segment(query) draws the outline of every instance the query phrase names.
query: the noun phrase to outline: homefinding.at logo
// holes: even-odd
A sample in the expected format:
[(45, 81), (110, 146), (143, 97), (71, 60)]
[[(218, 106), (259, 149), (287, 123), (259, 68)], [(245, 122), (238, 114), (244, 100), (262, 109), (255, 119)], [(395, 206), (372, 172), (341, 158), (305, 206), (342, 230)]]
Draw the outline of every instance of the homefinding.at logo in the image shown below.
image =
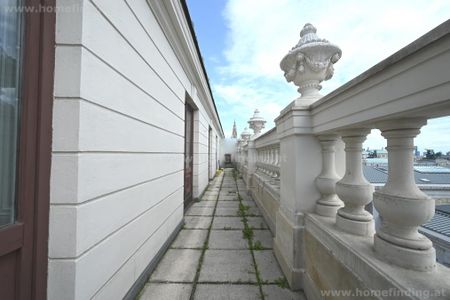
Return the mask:
[(59, 6), (60, 5), (55, 6), (39, 4), (33, 5), (10, 5), (12, 6), (6, 5), (1, 7), (1, 9), (8, 13), (74, 13), (81, 12), (82, 8), (80, 3), (72, 3), (74, 4)]
[(395, 288), (383, 289), (363, 289), (355, 288), (357, 289), (343, 290), (339, 289), (321, 290), (320, 292), (322, 297), (344, 297), (349, 298), (353, 297), (357, 298), (364, 297), (413, 297), (420, 298), (441, 297), (445, 297), (446, 293), (444, 289), (428, 290), (430, 289), (412, 289), (400, 290)]

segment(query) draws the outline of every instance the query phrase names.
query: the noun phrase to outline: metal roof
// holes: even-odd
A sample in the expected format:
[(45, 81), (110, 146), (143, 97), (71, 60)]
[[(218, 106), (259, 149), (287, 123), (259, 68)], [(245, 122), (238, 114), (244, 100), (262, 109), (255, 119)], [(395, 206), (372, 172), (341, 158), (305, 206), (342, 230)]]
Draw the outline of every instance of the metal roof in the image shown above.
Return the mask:
[(421, 173), (434, 174), (450, 174), (450, 168), (446, 168), (439, 166), (414, 166), (414, 170)]
[(433, 218), (427, 223), (421, 226), (423, 227), (446, 236), (446, 237), (450, 237), (450, 205), (441, 205), (436, 207), (435, 214)]
[[(425, 184), (443, 184), (450, 185), (450, 173), (423, 173), (414, 171), (415, 180), (416, 184), (424, 185)], [(387, 169), (382, 167), (375, 167), (371, 166), (363, 165), (363, 171), (364, 175), (369, 182), (374, 183), (387, 183), (388, 174)]]

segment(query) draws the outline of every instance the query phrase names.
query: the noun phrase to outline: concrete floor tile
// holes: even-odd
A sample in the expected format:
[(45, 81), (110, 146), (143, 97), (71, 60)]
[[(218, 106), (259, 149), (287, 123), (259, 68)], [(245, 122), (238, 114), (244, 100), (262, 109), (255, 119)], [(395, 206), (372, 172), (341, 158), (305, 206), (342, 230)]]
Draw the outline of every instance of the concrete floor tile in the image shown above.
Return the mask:
[(272, 283), (281, 278), (284, 278), (272, 250), (263, 250), (259, 251), (254, 251), (255, 260), (259, 271), (261, 280), (264, 282)]
[(150, 278), (150, 282), (193, 282), (195, 277), (198, 264), (202, 252), (201, 250), (185, 249), (169, 249), (165, 254), (163, 258), (153, 273)]
[(268, 228), (263, 218), (261, 217), (247, 217), (247, 220), (250, 227), (254, 229), (268, 229)]
[(219, 196), (218, 200), (221, 201), (238, 201), (238, 196), (236, 195), (219, 195)]
[(253, 200), (250, 195), (249, 195), (246, 193), (240, 193), (240, 195), (242, 199), (242, 200), (247, 201), (253, 201)]
[(213, 230), (234, 229), (244, 229), (244, 225), (240, 217), (215, 217), (213, 222), (212, 227)]
[(243, 238), (243, 234), (241, 230), (212, 230), (209, 238), (208, 249), (248, 249), (248, 241)]
[(239, 209), (239, 201), (218, 201), (217, 204), (217, 208), (230, 208)]
[(194, 296), (194, 300), (257, 300), (261, 299), (259, 288), (257, 285), (246, 285), (238, 284), (240, 285), (226, 284), (198, 284)]
[(268, 230), (254, 230), (253, 232), (254, 234), (253, 239), (253, 243), (259, 241), (264, 249), (272, 249), (273, 247), (273, 237), (270, 231)]
[(247, 215), (250, 216), (261, 216), (261, 214), (258, 208), (256, 207), (249, 207), (249, 208), (246, 212)]
[(189, 216), (185, 216), (184, 219), (185, 222), (184, 229), (208, 229), (211, 223), (212, 217)]
[(242, 283), (249, 282), (256, 283), (256, 277), (251, 254), (249, 250), (206, 250), (202, 266), (200, 271), (199, 282), (224, 282), (234, 283), (238, 282)]
[(192, 289), (192, 284), (167, 283), (149, 283), (145, 285), (145, 286), (139, 298), (141, 300), (171, 300), (175, 299), (180, 300), (189, 300)]
[(184, 229), (179, 232), (179, 233), (174, 242), (172, 243), (171, 248), (199, 249), (203, 248), (205, 242), (208, 234), (208, 230), (196, 230)]
[[(222, 216), (235, 217), (239, 216), (239, 209), (237, 208), (221, 207), (223, 208), (217, 208), (215, 212), (215, 216)], [(226, 202), (232, 202), (230, 201), (223, 201)]]
[(218, 195), (204, 195), (203, 197), (202, 195), (201, 201), (217, 201), (218, 197)]
[(276, 285), (263, 285), (262, 288), (264, 295), (265, 299), (270, 300), (306, 300), (306, 298), (302, 292), (294, 292), (287, 288), (282, 288)]
[(202, 200), (198, 202), (193, 203), (191, 207), (215, 207), (217, 202), (217, 201)]
[(243, 205), (251, 207), (257, 207), (256, 204), (253, 200), (243, 200), (242, 203)]
[(190, 207), (187, 211), (185, 215), (188, 216), (212, 216), (214, 212), (214, 207)]

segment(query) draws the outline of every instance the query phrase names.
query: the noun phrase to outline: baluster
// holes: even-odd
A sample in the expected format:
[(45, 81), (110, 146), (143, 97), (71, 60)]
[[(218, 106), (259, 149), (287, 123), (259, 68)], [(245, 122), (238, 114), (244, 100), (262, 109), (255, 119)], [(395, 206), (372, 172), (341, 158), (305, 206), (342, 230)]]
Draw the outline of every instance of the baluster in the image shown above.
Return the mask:
[(370, 131), (369, 129), (353, 129), (342, 132), (342, 139), (345, 143), (346, 163), (346, 168), (345, 175), (336, 185), (336, 193), (343, 202), (345, 206), (338, 210), (336, 218), (336, 225), (343, 230), (358, 235), (373, 235), (374, 231), (374, 227), (373, 216), (365, 210), (365, 206), (372, 201), (373, 187), (365, 178), (362, 171), (362, 144), (365, 140), (367, 135)]
[(336, 194), (336, 184), (339, 180), (339, 177), (336, 172), (335, 165), (335, 146), (339, 136), (333, 135), (324, 135), (318, 137), (322, 148), (322, 170), (320, 175), (316, 179), (315, 183), (322, 196), (316, 203), (316, 213), (323, 216), (335, 217), (338, 209), (342, 206), (342, 202)]
[(378, 229), (374, 238), (374, 249), (383, 259), (400, 266), (415, 270), (424, 271), (433, 269), (436, 264), (436, 254), (431, 241), (426, 237), (418, 232), (419, 226), (425, 223), (433, 217), (435, 206), (434, 200), (429, 197), (418, 188), (415, 182), (413, 167), (414, 138), (420, 133), (420, 127), (426, 124), (426, 120), (416, 119), (406, 119), (402, 120), (388, 121), (378, 124), (383, 136), (387, 139), (388, 161), (388, 181), (382, 189), (374, 193), (374, 204), (380, 215), (381, 225)]

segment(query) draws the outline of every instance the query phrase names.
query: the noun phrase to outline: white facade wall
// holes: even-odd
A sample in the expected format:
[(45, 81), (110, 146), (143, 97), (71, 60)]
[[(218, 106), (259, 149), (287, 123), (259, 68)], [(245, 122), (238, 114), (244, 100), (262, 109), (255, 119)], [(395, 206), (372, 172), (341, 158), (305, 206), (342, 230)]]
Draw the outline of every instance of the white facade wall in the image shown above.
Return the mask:
[[(192, 42), (192, 36), (186, 33), (186, 19), (180, 18), (180, 24), (173, 23), (175, 29), (184, 26), (185, 40), (179, 41), (191, 47), (191, 68), (185, 63), (156, 17), (153, 7), (145, 0), (58, 0), (57, 7), (76, 7), (80, 4), (80, 9), (59, 9), (57, 14), (54, 104), (49, 253), (48, 299), (119, 299), (123, 297), (183, 219), (184, 149), (184, 125), (185, 93), (189, 94), (198, 109), (195, 113), (194, 146), (194, 197), (198, 196), (208, 184), (208, 128), (212, 127), (212, 135), (220, 140), (223, 134), (210, 97), (201, 70), (197, 68), (200, 62)], [(165, 1), (173, 7), (180, 14), (178, 1)], [(153, 6), (163, 1), (151, 1)]]

